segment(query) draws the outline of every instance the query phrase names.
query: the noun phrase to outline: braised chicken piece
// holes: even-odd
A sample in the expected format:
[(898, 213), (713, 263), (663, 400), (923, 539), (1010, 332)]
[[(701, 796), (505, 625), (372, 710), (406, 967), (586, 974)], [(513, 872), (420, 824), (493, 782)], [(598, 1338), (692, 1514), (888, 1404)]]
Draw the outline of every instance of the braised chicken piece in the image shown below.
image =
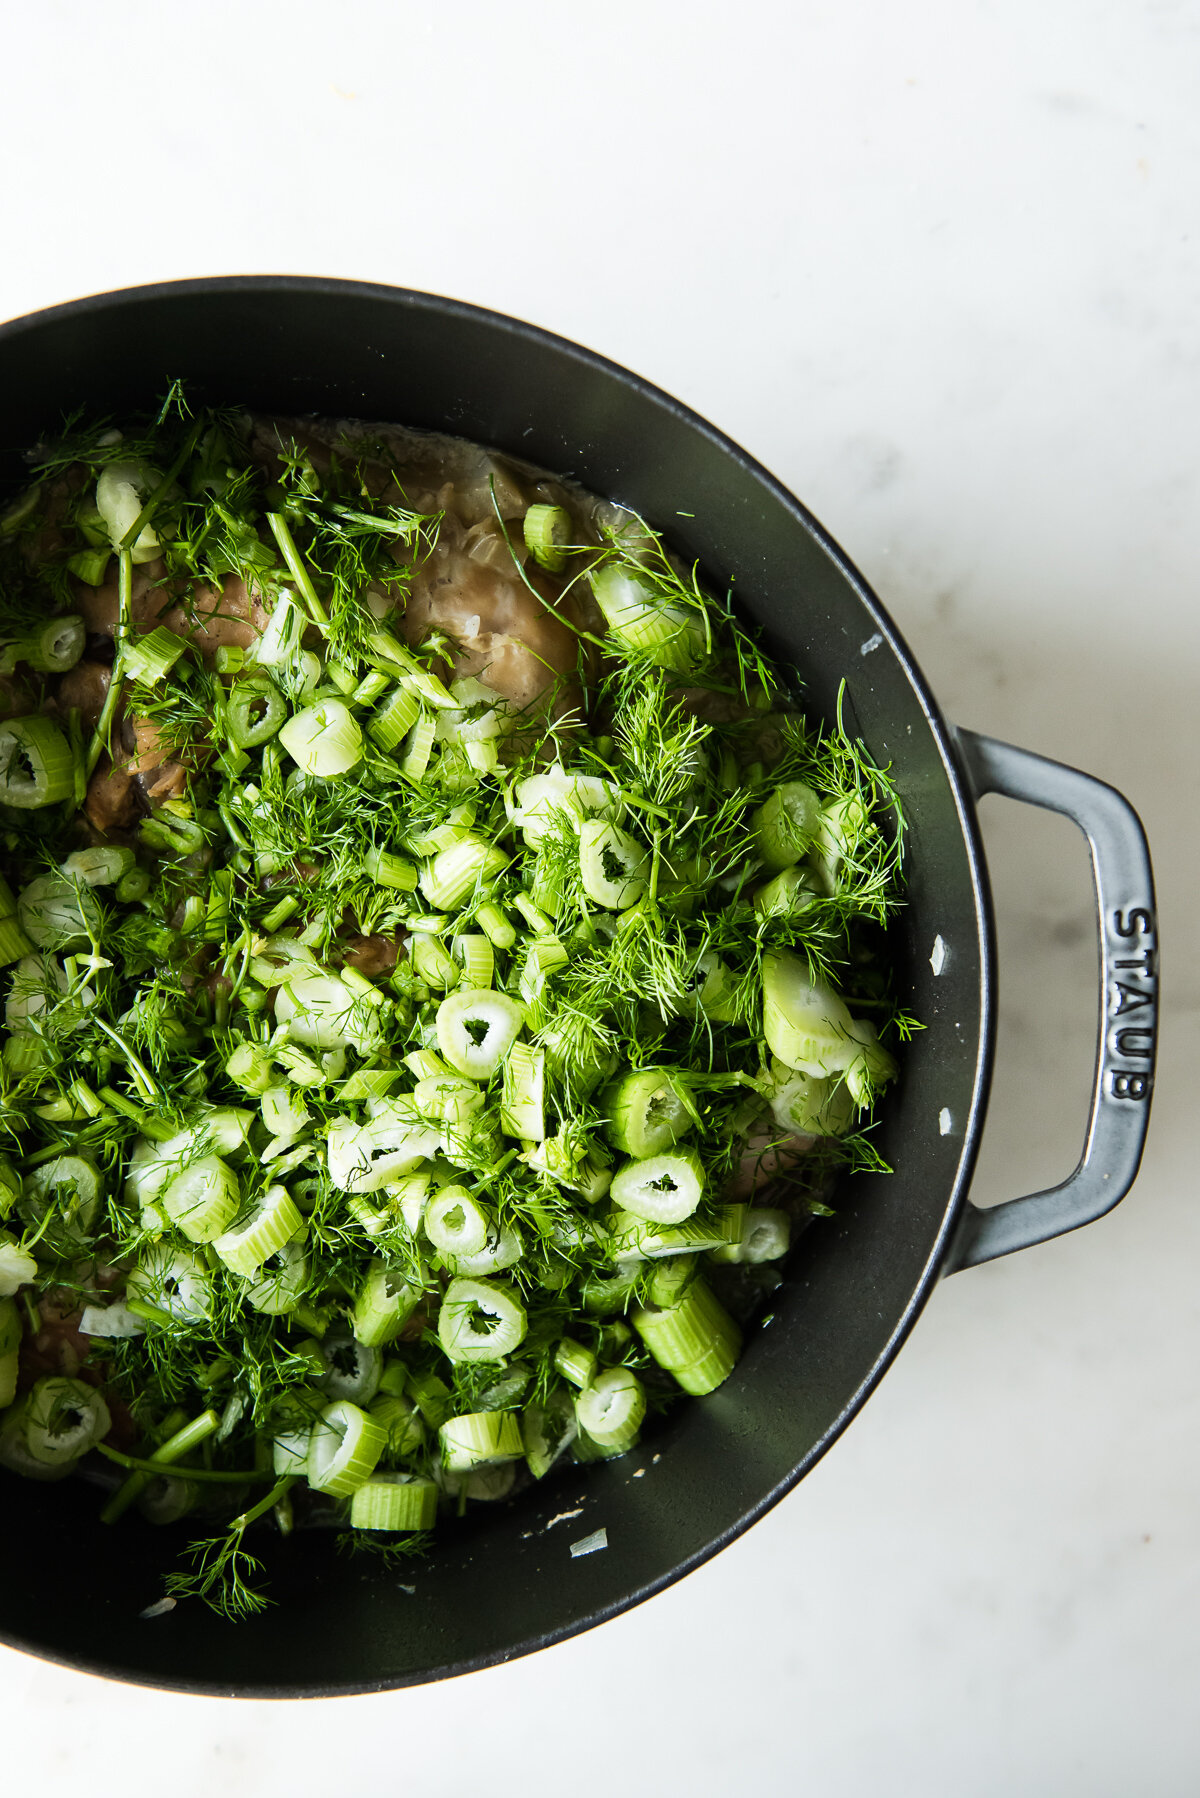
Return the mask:
[(139, 814), (137, 790), (132, 772), (124, 761), (114, 765), (110, 757), (103, 754), (88, 784), (84, 807), (85, 812), (94, 829), (101, 834), (131, 829)]

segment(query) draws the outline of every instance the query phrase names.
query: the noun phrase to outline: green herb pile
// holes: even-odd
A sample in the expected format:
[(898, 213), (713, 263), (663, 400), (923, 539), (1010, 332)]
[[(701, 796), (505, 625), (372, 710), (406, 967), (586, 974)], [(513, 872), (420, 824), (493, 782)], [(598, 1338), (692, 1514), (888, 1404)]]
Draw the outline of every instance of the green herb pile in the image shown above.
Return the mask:
[[(639, 519), (589, 527), (583, 507), (538, 503), (496, 518), (531, 604), (575, 611), (579, 667), (521, 713), (478, 678), (453, 679), (453, 641), (406, 639), (404, 605), (414, 575), (437, 550), (440, 517), (376, 495), (360, 443), (323, 459), (287, 439), (270, 465), (251, 454), (248, 420), (189, 409), (177, 392), (148, 427), (71, 427), (0, 524), (0, 636), (7, 717), (0, 721), (0, 959), (8, 970), (0, 1124), (0, 1464), (29, 1478), (55, 1479), (100, 1456), (113, 1470), (108, 1523), (132, 1507), (198, 1536), (168, 1587), (238, 1616), (264, 1604), (243, 1539), (252, 1522), (342, 1521), (359, 1541), (420, 1546), (442, 1509), (507, 1495), (519, 1471), (541, 1479), (562, 1454), (585, 1461), (622, 1454), (673, 1394), (711, 1392), (735, 1366), (744, 1323), (838, 1163), (883, 1168), (863, 1130), (909, 1022), (892, 1000), (881, 930), (896, 902), (902, 819), (886, 776), (842, 730), (807, 723), (786, 676)], [(266, 623), (250, 647), (202, 653), (200, 636), (133, 618), (134, 567), (154, 562), (165, 612), (230, 579), (246, 584)], [(122, 719), (153, 727), (179, 772), (174, 786), (126, 828), (97, 829), (84, 806), (90, 785), (119, 761)], [(93, 730), (57, 694), (86, 645), (77, 594), (117, 575), (119, 597), (108, 692)], [(758, 1165), (767, 1203), (734, 1202)]]

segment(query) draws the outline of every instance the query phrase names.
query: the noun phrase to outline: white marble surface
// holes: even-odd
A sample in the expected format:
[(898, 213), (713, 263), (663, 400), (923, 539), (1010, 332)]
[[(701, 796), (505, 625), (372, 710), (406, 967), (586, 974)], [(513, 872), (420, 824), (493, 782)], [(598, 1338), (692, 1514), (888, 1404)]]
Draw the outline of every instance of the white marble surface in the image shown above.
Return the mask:
[[(1088, 1232), (953, 1280), (937, 1295), (892, 1373), (834, 1453), (770, 1517), (712, 1564), (639, 1611), (543, 1656), (439, 1688), (330, 1705), (240, 1706), (127, 1691), (0, 1652), (3, 1789), (63, 1793), (152, 1782), (177, 1798), (338, 1790), (347, 1782), (514, 1796), (552, 1779), (578, 1794), (733, 1791), (1107, 1798), (1194, 1794), (1200, 1774), (1197, 1209), (1192, 1161), (1197, 1008), (1195, 945), (1200, 392), (1196, 0), (920, 0), (566, 7), (210, 0), (205, 8), (47, 0), (8, 12), (1, 82), (0, 317), (99, 289), (174, 276), (267, 269), (347, 275), (447, 291), (536, 320), (635, 367), (724, 426), (805, 498), (879, 587), (953, 718), (1084, 766), (1123, 787), (1143, 812), (1158, 857), (1168, 984), (1155, 1129), (1142, 1178), (1124, 1207)], [(1004, 958), (1002, 1060), (977, 1196), (995, 1200), (1064, 1174), (1079, 1148), (1095, 1005), (1086, 862), (1068, 826), (988, 802)]]

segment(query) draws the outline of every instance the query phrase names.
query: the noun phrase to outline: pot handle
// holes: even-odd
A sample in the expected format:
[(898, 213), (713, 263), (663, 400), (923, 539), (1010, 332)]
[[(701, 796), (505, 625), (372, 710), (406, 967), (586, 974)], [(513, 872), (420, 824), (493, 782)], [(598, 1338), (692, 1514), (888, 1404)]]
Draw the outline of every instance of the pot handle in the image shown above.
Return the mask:
[(1077, 823), (1089, 841), (1095, 885), (1101, 955), (1101, 1012), (1094, 1085), (1084, 1152), (1074, 1172), (1061, 1185), (983, 1210), (967, 1202), (945, 1269), (957, 1271), (1056, 1237), (1104, 1215), (1126, 1195), (1136, 1176), (1147, 1132), (1155, 1059), (1157, 1007), (1157, 945), (1153, 877), (1145, 834), (1135, 810), (1121, 794), (1098, 779), (1015, 746), (961, 728), (953, 732), (976, 797), (992, 792), (1062, 813)]

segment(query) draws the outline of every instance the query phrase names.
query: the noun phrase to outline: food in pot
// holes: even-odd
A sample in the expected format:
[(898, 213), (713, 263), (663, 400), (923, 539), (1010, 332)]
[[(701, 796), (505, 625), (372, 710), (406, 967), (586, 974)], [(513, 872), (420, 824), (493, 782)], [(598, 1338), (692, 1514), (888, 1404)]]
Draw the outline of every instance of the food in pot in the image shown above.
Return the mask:
[(189, 411), (176, 390), (150, 425), (77, 427), (33, 457), (36, 479), (1, 521), (0, 956), (8, 972), (0, 1176), (0, 1464), (34, 1480), (108, 1467), (107, 1521), (137, 1508), (197, 1537), (171, 1587), (237, 1616), (264, 1603), (242, 1542), (252, 1523), (342, 1525), (359, 1541), (418, 1546), (445, 1510), (503, 1497), (559, 1462), (621, 1456), (674, 1397), (720, 1386), (800, 1224), (823, 1209), (835, 1165), (878, 1167), (869, 1121), (907, 1023), (892, 994), (882, 928), (896, 903), (901, 821), (886, 776), (844, 730), (805, 719), (794, 684), (644, 521), (567, 483), (456, 440), (376, 427)]

